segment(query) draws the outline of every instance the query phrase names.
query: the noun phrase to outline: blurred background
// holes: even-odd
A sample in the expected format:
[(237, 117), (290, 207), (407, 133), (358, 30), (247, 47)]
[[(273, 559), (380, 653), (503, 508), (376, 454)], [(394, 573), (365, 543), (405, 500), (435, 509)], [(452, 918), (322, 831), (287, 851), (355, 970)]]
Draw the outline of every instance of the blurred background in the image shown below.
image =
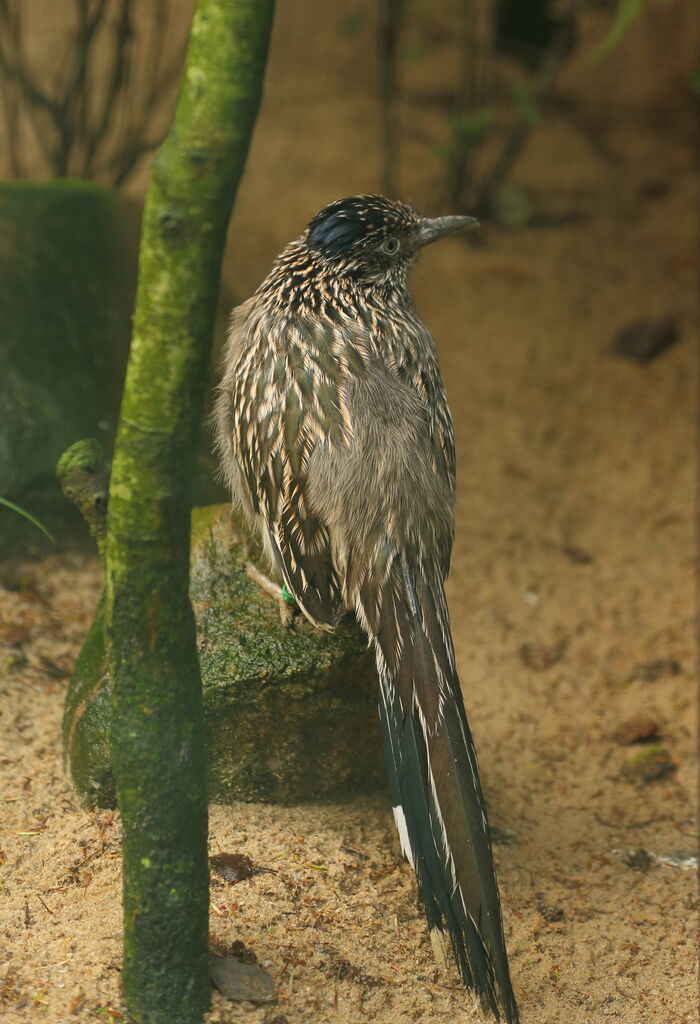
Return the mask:
[[(434, 335), (455, 423), (458, 485), (455, 548), (448, 592), (459, 668), (489, 804), (516, 992), (530, 1024), (695, 1020), (697, 891), (690, 865), (697, 852), (695, 508), (698, 372), (698, 114), (700, 106), (699, 6), (688, 0), (279, 0), (261, 112), (235, 209), (224, 263), (216, 349), (220, 348), (230, 307), (252, 294), (278, 253), (327, 202), (365, 191), (395, 193), (425, 214), (477, 213), (483, 225), (478, 241), (456, 236), (428, 249), (412, 277), (416, 306)], [(68, 444), (93, 435), (111, 448), (129, 339), (141, 217), (150, 161), (171, 120), (193, 5), (183, 0), (0, 0), (0, 498), (12, 500), (51, 527), (57, 544), (0, 504), (0, 674), (9, 673), (8, 720), (22, 745), (16, 771), (28, 775), (47, 806), (63, 806), (57, 739), (63, 690), (101, 588), (101, 568), (86, 531), (54, 482), (55, 461)], [(378, 916), (344, 957), (394, 954), (399, 922), (413, 915), (417, 945), (424, 928), (409, 893), (401, 904), (399, 855), (384, 801), (360, 812), (313, 808), (300, 827), (297, 810), (266, 809), (267, 821), (316, 835), (349, 835), (395, 857)], [(416, 973), (416, 951), (404, 953), (402, 987), (378, 989), (379, 1021), (461, 1019), (460, 993), (423, 984), (435, 967), (423, 948), (424, 967)], [(117, 974), (105, 967), (117, 946), (93, 946), (91, 911), (70, 925), (79, 954), (54, 977), (55, 993), (82, 985), (95, 1007), (118, 999)], [(324, 974), (302, 966), (317, 936), (289, 953), (315, 1011), (290, 1022), (327, 1020)], [(208, 430), (203, 427), (195, 501), (221, 500)], [(36, 910), (35, 948), (48, 948), (36, 931), (56, 926), (55, 962), (66, 964), (61, 921)], [(37, 885), (29, 856), (11, 887), (18, 901)], [(249, 827), (261, 844), (278, 842), (253, 808)], [(51, 830), (35, 855), (48, 866), (57, 860)], [(322, 895), (331, 915), (355, 914), (329, 890)], [(293, 948), (289, 917), (269, 949)], [(12, 921), (23, 949), (29, 935), (19, 902)], [(254, 926), (268, 933), (269, 907), (261, 897)], [(65, 813), (65, 850), (79, 820)], [(352, 1001), (345, 1017), (332, 1010), (337, 1024), (359, 1019)], [(103, 988), (97, 995), (82, 964), (88, 962)], [(115, 915), (120, 901), (115, 876), (109, 905)]]
[[(405, 198), (425, 213), (474, 212), (485, 222), (478, 251), (461, 242), (430, 256), (415, 285), (442, 348), (483, 354), (495, 332), (510, 360), (537, 362), (528, 339), (548, 329), (536, 316), (552, 316), (564, 273), (579, 279), (579, 297), (556, 314), (559, 339), (572, 336), (567, 321), (602, 317), (584, 345), (602, 348), (628, 321), (653, 317), (651, 346), (677, 334), (681, 308), (657, 295), (664, 281), (694, 263), (694, 246), (678, 239), (690, 231), (700, 88), (696, 4), (688, 0), (371, 0), (343, 5), (304, 0), (278, 5), (263, 107), (232, 225), (222, 284), (222, 326), (229, 307), (252, 292), (276, 254), (325, 203), (346, 194), (375, 190)], [(169, 126), (182, 68), (192, 5), (186, 0), (70, 0), (47, 5), (39, 0), (1, 0), (0, 22), (0, 494), (55, 516), (53, 467), (60, 452), (82, 436), (112, 438), (129, 335), (141, 211), (151, 156)], [(618, 274), (631, 274), (630, 259), (636, 262), (636, 292), (597, 305), (591, 268), (608, 261)], [(666, 231), (676, 256), (663, 257), (653, 239), (633, 243), (644, 224)], [(205, 438), (197, 498), (215, 496)], [(5, 537), (25, 528), (0, 510)], [(502, 324), (483, 320), (490, 311), (506, 317)], [(567, 340), (556, 364), (571, 357)]]

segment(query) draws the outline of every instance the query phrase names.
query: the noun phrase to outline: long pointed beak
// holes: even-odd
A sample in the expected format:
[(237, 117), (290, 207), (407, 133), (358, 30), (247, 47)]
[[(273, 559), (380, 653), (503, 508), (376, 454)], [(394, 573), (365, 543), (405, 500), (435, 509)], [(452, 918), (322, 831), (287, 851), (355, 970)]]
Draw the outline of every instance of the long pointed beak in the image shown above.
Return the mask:
[(417, 246), (421, 247), (453, 233), (469, 230), (478, 227), (479, 223), (476, 218), (467, 216), (447, 216), (436, 218), (424, 218), (421, 222), (417, 237)]

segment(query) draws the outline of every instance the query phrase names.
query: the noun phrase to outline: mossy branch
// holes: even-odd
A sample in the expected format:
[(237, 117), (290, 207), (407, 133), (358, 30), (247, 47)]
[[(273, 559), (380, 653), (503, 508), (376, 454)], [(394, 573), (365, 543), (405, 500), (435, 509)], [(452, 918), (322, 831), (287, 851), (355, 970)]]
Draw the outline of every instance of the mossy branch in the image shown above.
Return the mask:
[(100, 554), (104, 559), (106, 535), (106, 515), (109, 480), (109, 467), (99, 442), (93, 439), (87, 439), (74, 444), (62, 454), (57, 464), (56, 473), (64, 494), (74, 504), (85, 519), (92, 535), (96, 542)]
[(208, 918), (207, 820), (202, 702), (193, 613), (188, 599), (190, 490), (226, 228), (258, 109), (273, 12), (273, 0), (198, 0), (192, 27), (184, 78), (172, 128), (154, 160), (145, 210), (133, 336), (111, 474), (107, 527), (107, 636), (114, 711), (111, 748), (123, 825), (124, 899), (124, 994), (129, 1021), (147, 1024), (189, 1024), (200, 1020), (209, 1001)]

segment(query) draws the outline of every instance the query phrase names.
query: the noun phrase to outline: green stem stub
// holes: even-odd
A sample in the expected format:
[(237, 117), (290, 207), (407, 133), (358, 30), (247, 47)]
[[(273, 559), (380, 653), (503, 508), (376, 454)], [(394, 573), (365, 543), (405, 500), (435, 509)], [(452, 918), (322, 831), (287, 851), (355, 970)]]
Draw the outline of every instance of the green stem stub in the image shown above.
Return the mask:
[(295, 597), (290, 593), (286, 587), (287, 586), (283, 582), (281, 590), (281, 595), (284, 601), (291, 605), (296, 606), (297, 603)]

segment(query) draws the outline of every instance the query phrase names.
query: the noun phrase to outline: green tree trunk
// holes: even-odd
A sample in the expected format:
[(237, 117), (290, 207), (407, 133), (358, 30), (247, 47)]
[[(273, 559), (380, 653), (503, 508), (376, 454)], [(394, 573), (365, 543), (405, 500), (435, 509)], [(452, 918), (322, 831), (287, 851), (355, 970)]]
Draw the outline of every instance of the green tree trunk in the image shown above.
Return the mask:
[(112, 469), (107, 524), (107, 636), (114, 709), (111, 748), (123, 825), (124, 911), (124, 992), (128, 1019), (135, 1024), (185, 1024), (200, 1021), (209, 1002), (207, 816), (201, 689), (193, 616), (188, 597), (190, 490), (226, 228), (259, 105), (273, 12), (274, 0), (197, 0), (185, 71), (174, 122), (153, 163), (145, 212), (133, 335)]

